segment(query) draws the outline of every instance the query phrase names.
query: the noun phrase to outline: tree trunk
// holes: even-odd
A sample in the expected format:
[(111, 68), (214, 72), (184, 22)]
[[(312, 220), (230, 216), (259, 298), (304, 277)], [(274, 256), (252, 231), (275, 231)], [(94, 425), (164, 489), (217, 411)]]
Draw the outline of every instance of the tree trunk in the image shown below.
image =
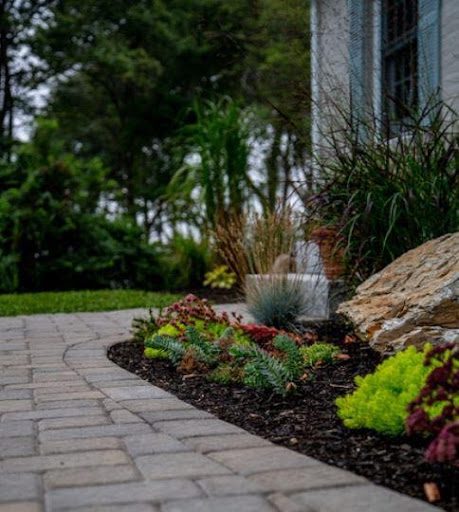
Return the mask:
[(278, 184), (278, 160), (280, 152), (281, 134), (280, 130), (274, 127), (274, 134), (270, 152), (266, 162), (267, 174), (267, 186), (268, 208), (271, 212), (275, 209), (276, 203)]
[(11, 41), (7, 8), (7, 4), (6, 0), (0, 1), (0, 92), (1, 96), (0, 103), (0, 158), (5, 158), (9, 161), (11, 157), (11, 145), (13, 126), (13, 104), (11, 88), (11, 76), (9, 52), (9, 45)]

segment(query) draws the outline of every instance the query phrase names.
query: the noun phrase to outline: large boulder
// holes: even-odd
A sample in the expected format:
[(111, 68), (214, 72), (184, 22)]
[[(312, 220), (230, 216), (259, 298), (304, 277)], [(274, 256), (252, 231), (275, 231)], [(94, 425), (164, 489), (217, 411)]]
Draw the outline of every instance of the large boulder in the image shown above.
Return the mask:
[(369, 341), (372, 347), (384, 352), (402, 349), (408, 345), (421, 346), (426, 343), (459, 342), (459, 231), (430, 241), (404, 254), (381, 271), (370, 278), (357, 288), (354, 298), (341, 304), (338, 310), (352, 321), (359, 336)]

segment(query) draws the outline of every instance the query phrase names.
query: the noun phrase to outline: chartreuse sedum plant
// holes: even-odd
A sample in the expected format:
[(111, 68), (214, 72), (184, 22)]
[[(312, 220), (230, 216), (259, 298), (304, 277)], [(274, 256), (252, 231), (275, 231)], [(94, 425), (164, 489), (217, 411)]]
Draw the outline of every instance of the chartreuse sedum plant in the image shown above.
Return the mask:
[(336, 399), (339, 417), (343, 420), (345, 426), (352, 429), (361, 428), (368, 428), (387, 435), (396, 436), (404, 432), (408, 412), (407, 408), (411, 401), (417, 396), (424, 385), (431, 368), (424, 365), (424, 354), (431, 346), (427, 346), (423, 352), (418, 350), (414, 347), (410, 347), (385, 360), (376, 368), (375, 372), (364, 377), (357, 376), (355, 380), (357, 388), (353, 393)]
[(235, 285), (236, 281), (236, 274), (230, 271), (226, 265), (220, 265), (205, 274), (205, 280), (203, 284), (206, 286), (209, 286), (214, 289), (231, 289)]

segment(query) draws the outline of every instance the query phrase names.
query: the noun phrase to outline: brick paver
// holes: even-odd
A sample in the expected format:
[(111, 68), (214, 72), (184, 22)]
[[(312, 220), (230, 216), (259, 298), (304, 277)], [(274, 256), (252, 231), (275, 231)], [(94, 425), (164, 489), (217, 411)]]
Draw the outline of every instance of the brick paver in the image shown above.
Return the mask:
[(270, 443), (197, 409), (115, 365), (106, 358), (106, 349), (114, 343), (128, 339), (131, 320), (140, 310), (118, 312), (0, 318), (0, 512), (48, 512), (73, 510), (77, 512), (301, 512), (432, 512), (439, 509), (373, 484), (363, 478)]

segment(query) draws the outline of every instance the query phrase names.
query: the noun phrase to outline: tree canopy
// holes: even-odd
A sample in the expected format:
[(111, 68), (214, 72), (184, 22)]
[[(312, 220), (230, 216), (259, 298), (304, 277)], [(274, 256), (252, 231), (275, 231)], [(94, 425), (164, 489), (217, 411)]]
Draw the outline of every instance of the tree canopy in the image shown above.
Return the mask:
[[(272, 210), (279, 194), (285, 197), (292, 168), (303, 163), (308, 153), (309, 69), (308, 3), (301, 0), (169, 0), (88, 0), (83, 3), (76, 0), (1, 0), (0, 5), (0, 84), (3, 102), (0, 106), (0, 151), (3, 212), (15, 210), (16, 228), (9, 221), (2, 224), (4, 245), (0, 249), (11, 257), (23, 287), (47, 287), (46, 283), (24, 275), (56, 250), (68, 255), (74, 248), (56, 226), (80, 226), (85, 216), (105, 222), (126, 222), (140, 230), (136, 238), (148, 244), (153, 238), (164, 240), (175, 236), (177, 226), (192, 225), (204, 232), (222, 212), (240, 212), (255, 201)], [(25, 250), (24, 241), (33, 239), (32, 231), (46, 237), (41, 241), (51, 252), (45, 257), (35, 246), (33, 255)], [(264, 151), (252, 156), (264, 176), (256, 181), (251, 174), (251, 152), (257, 138), (263, 139)], [(28, 122), (29, 142), (20, 142), (15, 135), (15, 121)], [(30, 232), (17, 226), (24, 224), (25, 206), (31, 202), (39, 207), (28, 212)], [(45, 104), (36, 104), (37, 90), (47, 91)], [(45, 216), (40, 227), (32, 227), (41, 215)], [(195, 204), (204, 197), (204, 210)], [(49, 229), (51, 240), (43, 235)]]

